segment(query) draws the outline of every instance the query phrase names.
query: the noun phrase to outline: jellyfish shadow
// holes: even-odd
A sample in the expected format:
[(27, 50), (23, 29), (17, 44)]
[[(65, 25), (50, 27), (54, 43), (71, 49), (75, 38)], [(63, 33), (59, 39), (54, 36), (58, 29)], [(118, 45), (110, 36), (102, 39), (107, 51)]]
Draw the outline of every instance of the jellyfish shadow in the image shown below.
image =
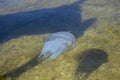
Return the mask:
[(99, 68), (102, 64), (107, 62), (108, 60), (107, 61), (108, 55), (105, 51), (98, 49), (88, 49), (90, 50), (83, 51), (81, 57), (80, 56), (78, 60), (79, 64), (79, 65), (77, 69), (76, 70), (75, 74), (75, 78), (77, 78), (77, 80), (87, 80), (87, 79), (91, 73)]
[(81, 16), (82, 9), (81, 5), (87, 0), (79, 0), (75, 2), (68, 5), (64, 5), (59, 7), (53, 8), (49, 8), (41, 9), (30, 11), (24, 12), (20, 12), (12, 14), (8, 14), (6, 15), (0, 16), (0, 43), (2, 43), (21, 36), (32, 35), (38, 35), (46, 33), (51, 33), (61, 31), (69, 31), (73, 33), (76, 37), (77, 38), (81, 36), (88, 27), (89, 27), (96, 22), (96, 18), (90, 18), (84, 21), (82, 21), (82, 14)]
[(13, 79), (11, 80), (16, 80), (21, 74), (34, 67), (39, 64), (36, 59), (38, 57), (36, 56), (29, 61), (23, 65), (19, 67), (18, 68), (11, 71), (3, 75), (4, 76), (7, 78), (7, 77)]

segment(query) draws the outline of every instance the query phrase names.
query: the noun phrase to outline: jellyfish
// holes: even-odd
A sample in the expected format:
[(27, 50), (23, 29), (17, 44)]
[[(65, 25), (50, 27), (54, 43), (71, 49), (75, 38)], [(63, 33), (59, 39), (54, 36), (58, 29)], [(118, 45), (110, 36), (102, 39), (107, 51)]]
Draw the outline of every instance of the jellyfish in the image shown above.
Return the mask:
[(55, 59), (63, 53), (69, 48), (74, 49), (76, 45), (75, 43), (75, 39), (76, 40), (74, 35), (72, 33), (64, 31), (62, 31), (60, 32), (52, 33), (46, 36), (44, 40), (45, 40), (45, 43), (37, 59), (38, 62), (40, 62), (45, 59), (49, 59), (54, 60)]

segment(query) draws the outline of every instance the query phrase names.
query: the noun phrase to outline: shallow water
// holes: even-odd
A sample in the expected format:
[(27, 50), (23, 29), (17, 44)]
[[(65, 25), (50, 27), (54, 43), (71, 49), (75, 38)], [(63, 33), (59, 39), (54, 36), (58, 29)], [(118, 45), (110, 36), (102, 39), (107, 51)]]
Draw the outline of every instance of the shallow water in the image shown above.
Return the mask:
[[(120, 39), (120, 22), (119, 24), (120, 18), (120, 9), (119, 0), (79, 0), (81, 1), (75, 0), (63, 0), (59, 1), (53, 0), (19, 0), (20, 2), (13, 5), (6, 0), (0, 3), (0, 79), (3, 80), (13, 80), (11, 79), (18, 80), (119, 80), (120, 70), (120, 45), (119, 47)], [(60, 31), (69, 31), (74, 34), (77, 39), (75, 44), (77, 44), (75, 49), (66, 51), (56, 59), (54, 61), (46, 60), (40, 63), (37, 63), (36, 58), (40, 52), (45, 42), (43, 38), (50, 33), (57, 32)], [(17, 1), (13, 0), (11, 1)]]

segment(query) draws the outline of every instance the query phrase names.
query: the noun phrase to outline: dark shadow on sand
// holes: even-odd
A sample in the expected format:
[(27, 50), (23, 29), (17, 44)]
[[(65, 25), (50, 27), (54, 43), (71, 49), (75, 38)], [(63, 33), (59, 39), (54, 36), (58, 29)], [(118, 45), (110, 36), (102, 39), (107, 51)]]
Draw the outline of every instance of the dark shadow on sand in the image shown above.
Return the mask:
[(35, 57), (28, 62), (14, 70), (11, 71), (3, 75), (4, 76), (7, 78), (8, 77), (12, 79), (12, 80), (16, 80), (20, 75), (30, 69), (39, 64), (36, 59), (37, 57), (38, 56)]
[(61, 6), (56, 8), (50, 8), (37, 10), (25, 12), (21, 12), (13, 14), (3, 15), (5, 16), (0, 16), (0, 43), (2, 43), (10, 40), (11, 39), (16, 38), (20, 36), (29, 35), (34, 35), (48, 33), (56, 32), (61, 31), (69, 31), (73, 33), (76, 37), (77, 38), (81, 36), (88, 27), (89, 27), (96, 22), (96, 20), (95, 18), (91, 18), (85, 21), (82, 21), (82, 17), (81, 15), (82, 9), (81, 5), (86, 1), (84, 0), (80, 0), (68, 5)]
[(88, 49), (90, 50), (83, 51), (78, 60), (79, 64), (78, 68), (77, 69), (75, 74), (75, 78), (77, 78), (77, 80), (87, 80), (87, 79), (91, 73), (99, 68), (102, 64), (107, 62), (108, 60), (108, 55), (104, 50), (98, 49)]

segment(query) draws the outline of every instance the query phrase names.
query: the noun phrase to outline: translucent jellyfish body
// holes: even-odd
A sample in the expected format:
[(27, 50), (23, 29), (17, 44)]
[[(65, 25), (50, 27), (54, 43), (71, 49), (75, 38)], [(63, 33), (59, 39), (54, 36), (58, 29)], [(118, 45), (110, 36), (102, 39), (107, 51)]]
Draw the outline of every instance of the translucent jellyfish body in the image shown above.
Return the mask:
[(45, 37), (45, 43), (37, 59), (38, 61), (39, 62), (47, 58), (54, 60), (55, 59), (60, 55), (65, 52), (68, 48), (75, 48), (75, 40), (76, 40), (74, 35), (73, 34), (69, 32), (61, 31), (62, 32), (58, 32), (50, 34)]

